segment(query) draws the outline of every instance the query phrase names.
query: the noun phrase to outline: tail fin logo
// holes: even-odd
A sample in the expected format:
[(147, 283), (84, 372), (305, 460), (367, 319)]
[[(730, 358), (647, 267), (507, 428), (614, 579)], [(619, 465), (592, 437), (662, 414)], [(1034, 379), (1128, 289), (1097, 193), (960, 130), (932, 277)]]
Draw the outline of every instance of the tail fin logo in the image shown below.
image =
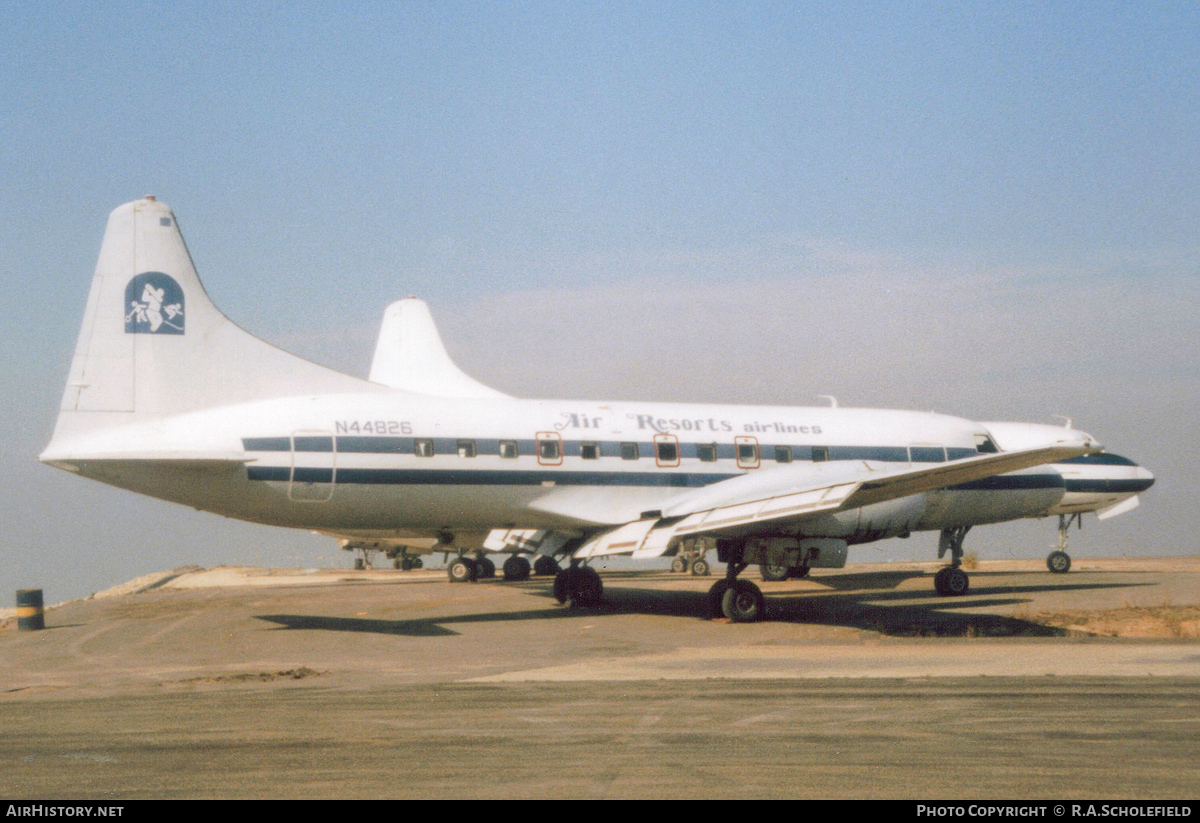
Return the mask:
[(145, 272), (134, 277), (127, 285), (124, 298), (127, 311), (125, 318), (125, 332), (136, 334), (184, 334), (184, 295), (181, 288), (173, 278), (163, 272)]

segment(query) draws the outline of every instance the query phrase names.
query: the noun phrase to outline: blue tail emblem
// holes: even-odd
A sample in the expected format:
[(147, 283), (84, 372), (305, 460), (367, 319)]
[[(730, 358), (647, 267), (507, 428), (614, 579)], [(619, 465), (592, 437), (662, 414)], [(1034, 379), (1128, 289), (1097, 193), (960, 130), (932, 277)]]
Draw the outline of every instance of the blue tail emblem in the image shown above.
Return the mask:
[(124, 299), (128, 312), (125, 316), (125, 332), (136, 334), (184, 334), (184, 296), (181, 288), (173, 278), (163, 272), (145, 272), (134, 277), (127, 285)]

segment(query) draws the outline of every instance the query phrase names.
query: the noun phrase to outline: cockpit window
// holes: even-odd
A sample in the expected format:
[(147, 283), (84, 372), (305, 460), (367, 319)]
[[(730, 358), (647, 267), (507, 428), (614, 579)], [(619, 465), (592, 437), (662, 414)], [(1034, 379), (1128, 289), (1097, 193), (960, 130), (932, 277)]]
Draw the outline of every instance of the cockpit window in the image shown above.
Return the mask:
[(980, 453), (998, 453), (999, 449), (989, 435), (985, 434), (975, 434), (976, 450)]

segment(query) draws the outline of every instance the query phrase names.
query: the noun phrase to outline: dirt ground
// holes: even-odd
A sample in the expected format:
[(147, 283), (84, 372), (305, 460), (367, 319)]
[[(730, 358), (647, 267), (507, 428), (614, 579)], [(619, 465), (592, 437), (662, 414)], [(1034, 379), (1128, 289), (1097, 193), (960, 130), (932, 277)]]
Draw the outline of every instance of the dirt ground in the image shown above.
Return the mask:
[(174, 570), (48, 610), (42, 633), (0, 628), (0, 795), (12, 798), (277, 797), (595, 797), (1188, 798), (1200, 791), (1200, 638), (1200, 559), (1082, 561), (1062, 577), (1026, 561), (981, 562), (965, 598), (938, 598), (932, 593), (933, 564), (893, 564), (821, 571), (804, 580), (764, 584), (769, 620), (735, 625), (705, 617), (705, 592), (713, 580), (660, 572), (604, 571), (605, 602), (596, 609), (571, 610), (552, 600), (549, 579), (448, 584), (443, 573), (233, 568)]

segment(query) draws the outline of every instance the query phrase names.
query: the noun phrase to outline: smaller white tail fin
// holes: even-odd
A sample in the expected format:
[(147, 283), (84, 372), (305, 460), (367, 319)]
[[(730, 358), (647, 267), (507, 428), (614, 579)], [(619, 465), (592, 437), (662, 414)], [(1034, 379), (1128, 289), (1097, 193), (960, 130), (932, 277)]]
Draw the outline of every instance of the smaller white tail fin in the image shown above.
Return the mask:
[(301, 394), (378, 391), (380, 387), (302, 359), (270, 345), (239, 328), (216, 308), (203, 289), (171, 209), (149, 197), (120, 206), (110, 214), (55, 430), (55, 439), (124, 423), (229, 404)]
[(473, 379), (460, 370), (447, 353), (427, 305), (424, 301), (412, 297), (392, 303), (386, 308), (369, 376), (371, 381), (396, 389), (436, 396), (459, 398), (490, 398), (508, 396)]

